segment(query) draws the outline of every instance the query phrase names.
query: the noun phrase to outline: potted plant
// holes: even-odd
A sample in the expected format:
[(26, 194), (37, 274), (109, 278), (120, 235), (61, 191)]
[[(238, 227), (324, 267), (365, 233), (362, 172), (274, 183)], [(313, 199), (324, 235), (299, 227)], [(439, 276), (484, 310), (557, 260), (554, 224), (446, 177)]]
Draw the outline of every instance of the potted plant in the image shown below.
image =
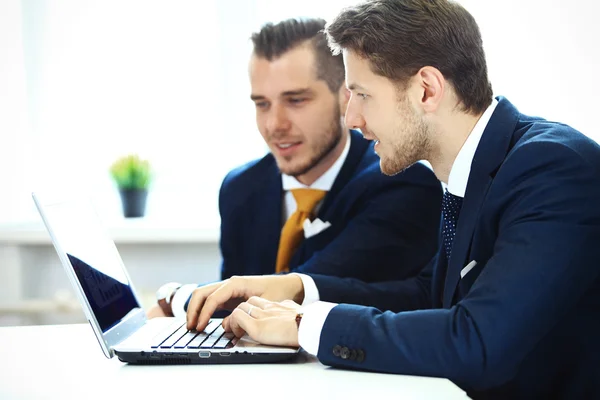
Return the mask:
[(127, 218), (132, 217), (140, 217), (144, 216), (145, 212), (148, 189), (152, 179), (152, 172), (148, 161), (141, 159), (137, 154), (129, 154), (118, 159), (110, 166), (110, 173), (116, 184), (120, 193), (124, 216)]

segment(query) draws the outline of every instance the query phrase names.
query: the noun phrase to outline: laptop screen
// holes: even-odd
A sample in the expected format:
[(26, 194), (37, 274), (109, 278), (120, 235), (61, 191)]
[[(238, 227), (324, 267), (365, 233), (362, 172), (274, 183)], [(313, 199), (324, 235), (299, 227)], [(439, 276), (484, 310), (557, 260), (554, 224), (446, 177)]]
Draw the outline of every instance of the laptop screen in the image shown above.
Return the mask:
[(57, 203), (44, 207), (45, 216), (51, 228), (55, 241), (68, 258), (79, 283), (103, 332), (105, 332), (118, 323), (129, 313), (140, 308), (133, 293), (130, 283), (124, 271), (123, 263), (114, 243), (100, 222), (90, 202), (78, 202)]

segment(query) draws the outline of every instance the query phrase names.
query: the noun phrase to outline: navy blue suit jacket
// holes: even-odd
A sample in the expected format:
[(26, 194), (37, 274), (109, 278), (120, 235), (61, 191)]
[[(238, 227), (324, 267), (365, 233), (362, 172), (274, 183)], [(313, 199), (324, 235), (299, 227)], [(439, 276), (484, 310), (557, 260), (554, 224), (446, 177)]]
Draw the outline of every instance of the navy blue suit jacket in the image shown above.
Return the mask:
[[(338, 305), (329, 313), (321, 334), (318, 357), (324, 364), (352, 368), (449, 378), (463, 388), (474, 398), (528, 399), (539, 398), (587, 399), (600, 397), (600, 146), (568, 126), (522, 115), (505, 98), (499, 98), (499, 103), (482, 137), (473, 161), (448, 269), (440, 252), (418, 277), (398, 282), (368, 284), (353, 280), (313, 275), (322, 300), (374, 306)], [(473, 259), (478, 264), (461, 279), (461, 270)]]
[[(290, 271), (356, 278), (371, 282), (405, 278), (418, 274), (437, 250), (442, 190), (439, 182), (431, 170), (423, 165), (416, 165), (393, 177), (384, 176), (380, 171), (378, 156), (374, 153), (373, 146), (357, 132), (351, 132), (351, 142), (348, 155), (331, 189), (324, 199), (317, 217), (332, 224), (329, 228), (303, 241), (291, 260)], [(221, 224), (222, 280), (236, 275), (261, 275), (274, 273), (281, 229), (284, 223), (282, 210), (283, 194), (281, 175), (273, 156), (269, 154), (260, 160), (254, 161), (230, 172), (224, 180), (219, 197)]]

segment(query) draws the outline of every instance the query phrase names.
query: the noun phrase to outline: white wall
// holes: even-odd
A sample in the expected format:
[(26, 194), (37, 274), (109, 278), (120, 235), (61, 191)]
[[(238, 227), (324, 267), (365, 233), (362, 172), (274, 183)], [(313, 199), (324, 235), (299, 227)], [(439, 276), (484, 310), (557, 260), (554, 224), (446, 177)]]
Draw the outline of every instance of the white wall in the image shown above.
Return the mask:
[(472, 13), (480, 25), (489, 68), (489, 73), (495, 94), (507, 96), (522, 112), (569, 124), (599, 142), (600, 135), (595, 116), (598, 106), (596, 99), (600, 89), (600, 81), (596, 78), (600, 67), (600, 27), (597, 21), (598, 2), (590, 0), (563, 1), (559, 0), (506, 0), (497, 2), (462, 0), (462, 4)]
[[(95, 0), (5, 0), (0, 3), (0, 175), (5, 195), (0, 196), (0, 220), (37, 219), (29, 195), (30, 190), (59, 185), (74, 186), (93, 194), (109, 216), (120, 214), (119, 198), (106, 170), (116, 156), (135, 151), (150, 159), (157, 175), (149, 200), (148, 215), (163, 218), (195, 218), (210, 226), (217, 226), (217, 192), (223, 176), (231, 168), (263, 154), (267, 150), (256, 130), (247, 77), (247, 61), (250, 49), (249, 35), (267, 21), (276, 21), (292, 16), (335, 16), (341, 6), (352, 4), (355, 0), (320, 1), (310, 0), (299, 2), (267, 0), (193, 1)], [(505, 95), (524, 112), (569, 123), (598, 141), (600, 134), (594, 125), (595, 97), (600, 85), (594, 74), (600, 68), (598, 40), (600, 29), (593, 19), (595, 14), (593, 0), (558, 1), (529, 0), (493, 2), (462, 0), (480, 23), (489, 64), (489, 70), (495, 93)]]
[[(298, 15), (333, 17), (338, 7), (355, 1), (328, 2), (309, 0), (300, 2), (265, 0), (195, 1), (95, 0), (0, 0), (0, 201), (0, 221), (36, 219), (29, 193), (33, 188), (63, 184), (89, 191), (104, 205), (106, 215), (119, 214), (118, 198), (105, 169), (115, 156), (133, 150), (151, 159), (158, 175), (149, 200), (148, 218), (191, 219), (209, 227), (219, 223), (216, 211), (217, 191), (223, 175), (234, 166), (265, 153), (265, 148), (255, 127), (246, 70), (250, 34), (264, 22)], [(600, 141), (600, 133), (595, 123), (599, 85), (596, 75), (600, 68), (600, 30), (593, 0), (507, 0), (500, 2), (465, 0), (460, 2), (473, 13), (481, 28), (495, 94), (506, 96), (523, 112), (565, 122)], [(215, 244), (195, 247), (125, 247), (122, 254), (135, 282), (150, 292), (167, 280), (198, 281), (213, 280), (218, 276), (218, 249)], [(29, 264), (27, 297), (48, 296), (68, 286), (51, 247), (29, 247), (21, 255)]]

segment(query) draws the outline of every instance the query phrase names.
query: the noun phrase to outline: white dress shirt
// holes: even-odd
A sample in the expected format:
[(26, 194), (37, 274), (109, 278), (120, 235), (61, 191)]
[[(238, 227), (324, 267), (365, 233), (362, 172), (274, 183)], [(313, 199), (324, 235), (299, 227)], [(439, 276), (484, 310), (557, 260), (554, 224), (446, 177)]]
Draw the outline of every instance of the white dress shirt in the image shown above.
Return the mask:
[[(305, 297), (303, 304), (303, 317), (299, 329), (298, 338), (300, 346), (309, 353), (316, 356), (319, 348), (321, 332), (328, 314), (338, 304), (319, 301), (319, 294), (313, 279), (305, 275), (300, 275), (304, 285)], [(458, 154), (452, 166), (449, 176), (447, 188), (449, 192), (457, 196), (464, 197), (472, 163), (477, 148), (484, 131), (498, 103), (497, 99), (493, 99), (492, 103), (482, 115), (469, 135)]]
[(481, 116), (459, 152), (452, 166), (448, 180), (447, 188), (450, 193), (456, 196), (464, 198), (473, 159), (477, 148), (484, 131), (498, 103), (497, 99), (493, 99), (492, 103)]
[[(310, 186), (305, 185), (300, 182), (293, 176), (282, 174), (282, 185), (284, 192), (284, 201), (282, 205), (283, 219), (283, 225), (295, 211), (297, 206), (294, 196), (291, 191), (292, 189), (307, 188), (329, 191), (333, 185), (347, 157), (350, 147), (351, 138), (348, 131), (346, 138), (346, 143), (342, 152), (338, 158), (330, 168)], [(199, 286), (196, 284), (187, 284), (178, 289), (172, 301), (172, 310), (175, 317), (185, 317), (186, 313), (184, 307), (187, 300), (193, 292)], [(312, 282), (312, 288), (316, 294), (316, 300), (318, 300), (318, 292), (313, 280), (309, 278), (311, 282), (307, 282), (305, 286), (305, 292), (309, 288), (310, 291)], [(323, 203), (323, 199), (315, 206), (315, 213), (317, 213)]]

